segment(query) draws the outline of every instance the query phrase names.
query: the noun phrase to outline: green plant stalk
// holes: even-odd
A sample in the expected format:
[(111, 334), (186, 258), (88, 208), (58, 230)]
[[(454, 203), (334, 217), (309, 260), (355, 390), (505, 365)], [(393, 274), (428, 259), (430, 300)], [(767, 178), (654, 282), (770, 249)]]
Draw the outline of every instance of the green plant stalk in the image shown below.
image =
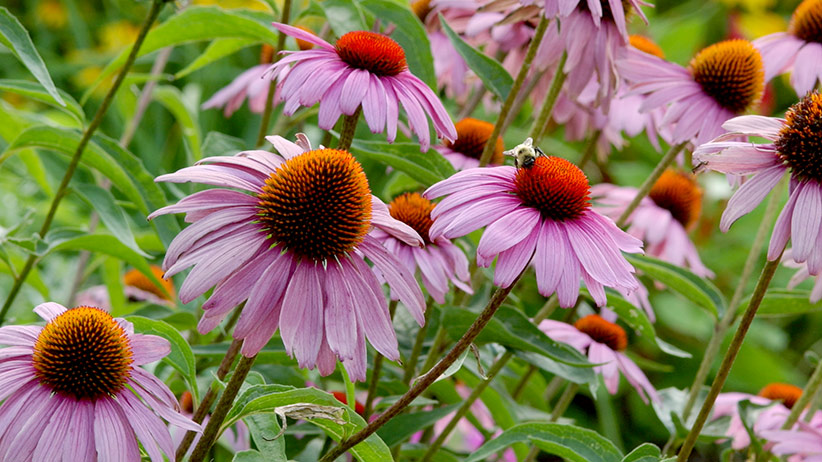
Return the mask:
[[(373, 411), (373, 403), (376, 396), (376, 392), (384, 360), (384, 358), (381, 354), (377, 353), (375, 355), (371, 381), (370, 381), (363, 413), (364, 417), (367, 421)], [(394, 316), (398, 302), (397, 300), (391, 300), (389, 304), (389, 313), (392, 320)]]
[(668, 167), (673, 161), (678, 153), (684, 148), (687, 142), (683, 142), (672, 146), (670, 148), (662, 158), (649, 176), (641, 186), (637, 194), (616, 222), (617, 226), (622, 227), (626, 224), (627, 220), (642, 200), (647, 196), (654, 185)]
[(540, 15), (540, 21), (537, 26), (533, 37), (531, 41), (522, 65), (503, 104), (492, 132), (484, 147), (482, 154), (480, 158), (479, 167), (483, 167), (489, 163), (495, 148), (496, 142), (502, 131), (502, 127), (506, 120), (516, 98), (530, 69), (538, 48), (546, 32), (549, 21), (544, 15)]
[(347, 405), (352, 411), (356, 412), (355, 386), (343, 364), (339, 361), (339, 368), (345, 387), (345, 393)]
[[(49, 230), (61, 200), (67, 195), (69, 184), (81, 159), (86, 146), (95, 132), (102, 122), (104, 116), (113, 101), (115, 95), (133, 64), (151, 26), (159, 15), (165, 0), (154, 0), (128, 56), (122, 68), (116, 78), (111, 88), (103, 100), (94, 117), (81, 138), (52, 201), (43, 224), (40, 229), (39, 234), (40, 238), (44, 238)], [(0, 325), (2, 325), (8, 311), (14, 301), (27, 277), (36, 263), (37, 256), (33, 254), (27, 258), (23, 268), (17, 276), (0, 312)]]
[(566, 79), (567, 75), (563, 70), (565, 64), (567, 60), (567, 52), (563, 52), (552, 80), (551, 85), (541, 108), (538, 116), (535, 120), (530, 130), (530, 136), (533, 140), (534, 146), (538, 146), (544, 134), (548, 120), (551, 115), (561, 89)]
[(822, 386), (822, 361), (819, 361), (811, 377), (805, 387), (800, 397), (793, 406), (789, 415), (782, 427), (783, 430), (789, 430), (798, 420), (802, 411), (806, 409)]
[(203, 432), (202, 436), (192, 452), (189, 462), (203, 462), (213, 444), (217, 439), (219, 430), (227, 414), (231, 408), (234, 400), (240, 389), (254, 362), (256, 355), (249, 358), (241, 355), (241, 358), (235, 369), (233, 374), (221, 396), (210, 419)]
[[(231, 366), (239, 352), (242, 344), (242, 340), (234, 340), (230, 345), (216, 372), (217, 379), (223, 380), (229, 371)], [(192, 416), (192, 420), (201, 424), (215, 400), (217, 396), (216, 390), (212, 385), (206, 392)], [(187, 431), (176, 451), (175, 457), (177, 462), (181, 462), (197, 434), (195, 431)]]
[(349, 438), (340, 442), (337, 446), (323, 456), (319, 462), (330, 462), (335, 460), (349, 449), (364, 440), (404, 410), (414, 399), (420, 395), (466, 351), (473, 341), (490, 321), (499, 307), (508, 295), (519, 278), (522, 272), (508, 288), (498, 288), (489, 301), (484, 310), (480, 313), (475, 321), (442, 360), (441, 360), (423, 376), (419, 378), (411, 389), (376, 419), (370, 423), (366, 427)]
[(439, 352), (447, 341), (448, 337), (447, 332), (444, 326), (440, 325), (435, 335), (432, 345), (429, 350), (426, 360), (423, 364), (421, 371), (429, 371), (436, 363)]
[(530, 365), (516, 386), (511, 396), (516, 403), (521, 398), (522, 394), (525, 390), (528, 382), (533, 375), (538, 370), (536, 366)]
[(424, 323), (419, 329), (410, 355), (405, 365), (403, 381), (406, 385), (410, 384), (416, 371), (416, 366), (423, 347), (431, 315), (433, 300), (429, 297), (425, 313), (424, 314), (425, 318)]
[(602, 130), (595, 130), (592, 134), (587, 141), (583, 151), (583, 153), (577, 165), (581, 171), (591, 159), (596, 151), (597, 142), (602, 133)]
[[(266, 102), (262, 116), (260, 128), (255, 146), (259, 147), (263, 145), (265, 140), (269, 125), (273, 107), (273, 97), (275, 93), (277, 83), (276, 76), (272, 76), (272, 80), (269, 84), (268, 92)], [(274, 56), (272, 58), (272, 64), (277, 62), (282, 57), (279, 53), (284, 49), (286, 34), (280, 31), (277, 41), (277, 45)], [(280, 19), (280, 23), (284, 24), (288, 24), (291, 7), (291, 0), (284, 0)]]
[(765, 295), (768, 286), (781, 260), (781, 253), (775, 261), (768, 261), (764, 266), (748, 307), (742, 317), (740, 323), (725, 355), (712, 385), (696, 419), (681, 448), (677, 457), (677, 462), (686, 462), (695, 445), (696, 441), (727, 378), (734, 361), (741, 347), (748, 330)]
[(341, 150), (348, 150), (350, 147), (353, 140), (357, 124), (362, 108), (360, 105), (353, 114), (344, 116), (343, 126), (338, 144), (336, 149)]

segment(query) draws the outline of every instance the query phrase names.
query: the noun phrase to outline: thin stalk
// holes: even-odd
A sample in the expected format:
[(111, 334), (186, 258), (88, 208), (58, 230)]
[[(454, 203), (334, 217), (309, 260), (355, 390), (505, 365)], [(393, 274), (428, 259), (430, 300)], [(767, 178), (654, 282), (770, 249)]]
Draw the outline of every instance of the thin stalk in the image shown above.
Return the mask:
[(564, 379), (556, 375), (548, 384), (545, 391), (543, 398), (547, 405), (549, 403), (559, 391), (564, 383)]
[(596, 130), (590, 137), (586, 143), (582, 156), (579, 161), (577, 165), (580, 170), (584, 169), (585, 165), (590, 161), (596, 151), (597, 142), (602, 133), (602, 130)]
[(537, 370), (536, 366), (530, 365), (516, 386), (512, 394), (512, 398), (515, 402), (519, 401), (519, 400), (526, 388), (528, 382), (533, 375)]
[[(369, 384), (366, 401), (364, 407), (364, 418), (367, 422), (373, 411), (373, 403), (376, 396), (377, 387), (381, 373), (384, 358), (381, 354), (377, 353), (375, 355), (371, 381)], [(389, 313), (392, 320), (394, 316), (398, 302), (397, 300), (392, 300), (389, 304)]]
[(448, 339), (447, 331), (444, 326), (440, 325), (435, 335), (435, 337), (431, 347), (429, 350), (426, 360), (421, 369), (421, 371), (428, 371), (435, 365), (440, 351)]
[(356, 129), (356, 126), (362, 109), (361, 105), (352, 115), (345, 115), (339, 142), (337, 148), (339, 150), (348, 150), (350, 147), (353, 140)]
[[(273, 106), (273, 98), (276, 88), (276, 77), (272, 76), (271, 82), (269, 84), (268, 92), (266, 102), (262, 116), (260, 128), (256, 143), (257, 147), (262, 146), (269, 127)], [(277, 62), (282, 56), (278, 53), (283, 50), (285, 44), (286, 34), (281, 31), (278, 36), (277, 43), (276, 52), (272, 58), (272, 64)], [(284, 24), (288, 24), (291, 7), (291, 0), (284, 0), (280, 19), (280, 23)]]
[(350, 438), (340, 442), (337, 446), (323, 456), (319, 462), (330, 462), (335, 460), (353, 446), (361, 442), (403, 411), (414, 399), (420, 395), (461, 356), (492, 318), (495, 313), (512, 289), (516, 282), (516, 280), (509, 287), (497, 289), (488, 304), (461, 338), (442, 360), (416, 382), (412, 388), (402, 396), (399, 400), (365, 428), (355, 434)]
[(540, 15), (540, 20), (525, 56), (523, 63), (503, 104), (492, 132), (484, 148), (480, 159), (479, 166), (483, 167), (489, 163), (495, 147), (497, 138), (501, 135), (502, 126), (506, 120), (516, 98), (530, 69), (534, 58), (547, 29), (549, 21), (544, 15)]
[(668, 167), (673, 161), (678, 153), (684, 148), (687, 142), (682, 143), (671, 146), (667, 153), (662, 157), (656, 167), (642, 185), (637, 194), (619, 218), (616, 223), (619, 227), (624, 226), (630, 216), (637, 207), (643, 198), (647, 196), (654, 185)]
[(533, 140), (533, 145), (538, 146), (544, 134), (547, 123), (555, 105), (559, 94), (567, 75), (563, 70), (567, 57), (567, 53), (563, 52), (562, 56), (558, 64), (550, 87), (542, 106), (538, 116), (535, 120), (530, 130), (530, 136)]
[(218, 436), (218, 432), (238, 393), (256, 358), (256, 355), (249, 358), (242, 356), (233, 374), (221, 396), (216, 407), (209, 420), (198, 443), (195, 447), (191, 456), (188, 462), (202, 462), (205, 458)]
[(714, 403), (726, 380), (735, 359), (741, 347), (748, 330), (765, 295), (768, 286), (779, 264), (781, 255), (776, 260), (766, 262), (751, 298), (749, 305), (742, 317), (740, 323), (720, 366), (717, 374), (700, 411), (678, 454), (677, 462), (686, 462), (709, 415)]
[(793, 406), (789, 415), (782, 427), (783, 430), (788, 430), (797, 422), (803, 410), (805, 410), (819, 390), (822, 385), (822, 361), (819, 361), (811, 377), (805, 387), (800, 397)]
[[(90, 139), (102, 122), (104, 116), (113, 101), (115, 95), (135, 61), (139, 50), (151, 26), (159, 15), (165, 0), (154, 0), (132, 48), (122, 68), (116, 78), (111, 88), (104, 98), (93, 119), (83, 134), (72, 157), (61, 182), (56, 192), (39, 233), (40, 238), (45, 237), (50, 228), (58, 207), (61, 201), (68, 191), (68, 186), (82, 157), (84, 151)], [(36, 263), (37, 256), (33, 254), (27, 258), (23, 268), (15, 280), (0, 312), (0, 325), (2, 325), (8, 310), (18, 294), (24, 282)]]
[(486, 88), (483, 85), (475, 90), (470, 99), (462, 109), (458, 115), (458, 119), (460, 120), (464, 118), (469, 117), (480, 103), (487, 92)]
[(351, 410), (356, 412), (355, 386), (343, 364), (340, 361), (339, 368), (343, 381), (345, 388), (345, 393), (347, 405)]
[(507, 363), (513, 356), (512, 351), (506, 351), (492, 366), (487, 372), (486, 378), (477, 384), (469, 396), (465, 399), (460, 407), (445, 427), (434, 441), (430, 444), (428, 449), (422, 457), (421, 462), (429, 462), (445, 441), (461, 419), (470, 411), (470, 407), (488, 386), (496, 375), (500, 372)]
[(819, 410), (822, 399), (822, 390), (817, 390), (810, 402), (808, 406), (808, 409), (804, 418), (804, 422), (810, 422), (815, 413)]
[(550, 418), (550, 422), (555, 422), (562, 416), (569, 406), (579, 389), (579, 384), (570, 382), (552, 411)]
[[(240, 350), (242, 344), (242, 340), (234, 340), (229, 347), (216, 372), (216, 376), (219, 380), (223, 380), (229, 371), (231, 366)], [(192, 420), (201, 424), (216, 398), (217, 394), (216, 389), (212, 386), (207, 391), (193, 415)], [(190, 447), (197, 433), (193, 431), (187, 431), (178, 447), (175, 456), (177, 462), (182, 460)]]
[(428, 305), (425, 312), (425, 319), (424, 323), (420, 328), (415, 339), (411, 354), (406, 362), (404, 371), (403, 382), (408, 386), (413, 378), (416, 371), (416, 366), (422, 350), (428, 327), (432, 310), (432, 301), (429, 296)]

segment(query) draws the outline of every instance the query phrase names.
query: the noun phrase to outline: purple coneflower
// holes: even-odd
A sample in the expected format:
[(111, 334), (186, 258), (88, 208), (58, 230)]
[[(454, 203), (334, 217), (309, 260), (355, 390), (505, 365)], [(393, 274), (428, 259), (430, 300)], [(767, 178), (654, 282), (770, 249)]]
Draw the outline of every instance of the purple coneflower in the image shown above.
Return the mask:
[(822, 0), (805, 0), (795, 10), (788, 31), (768, 35), (755, 40), (754, 45), (761, 51), (765, 69), (765, 81), (792, 69), (791, 83), (798, 95), (803, 95), (817, 87), (817, 82), (822, 80), (822, 68), (818, 65), (822, 59)]
[(370, 130), (375, 134), (387, 130), (388, 142), (393, 142), (396, 136), (399, 104), (403, 106), (408, 116), (409, 128), (418, 136), (423, 152), (431, 145), (427, 117), (431, 118), (438, 136), (452, 140), (456, 138), (456, 131), (448, 113), (432, 90), (408, 70), (403, 48), (387, 36), (369, 31), (355, 31), (344, 34), (333, 46), (315, 35), (285, 24), (273, 23), (274, 27), (282, 32), (320, 47), (305, 51), (292, 51), (269, 69), (276, 73), (296, 62), (288, 75), (281, 80), (285, 115), (291, 115), (301, 106), (309, 107), (319, 102), (319, 128), (331, 130), (341, 115), (354, 115), (360, 107)]
[[(822, 212), (822, 126), (822, 95), (815, 92), (807, 95), (789, 109), (785, 119), (756, 116), (743, 116), (728, 121), (723, 126), (729, 133), (699, 147), (694, 153), (694, 158), (702, 167), (728, 174), (752, 175), (731, 198), (721, 218), (720, 229), (726, 232), (736, 220), (754, 209), (788, 172), (790, 176), (789, 199), (776, 221), (768, 252), (768, 260), (778, 260), (790, 237), (792, 241), (792, 258), (799, 263), (807, 262), (809, 274), (816, 275), (822, 272)], [(724, 140), (739, 136), (752, 136), (766, 138), (771, 143), (759, 144)]]
[(131, 323), (96, 308), (84, 306), (68, 309), (51, 301), (37, 306), (34, 311), (48, 322), (45, 326), (0, 326), (0, 343), (8, 347), (0, 349), (0, 403), (0, 461), (36, 460), (49, 461), (97, 460), (140, 461), (140, 444), (153, 462), (163, 462), (164, 455), (174, 458), (174, 448), (168, 428), (163, 420), (187, 430), (200, 431), (202, 427), (179, 414), (176, 400), (166, 385), (138, 366), (157, 361), (171, 352), (168, 341), (158, 336), (135, 334)]
[(763, 388), (758, 395), (734, 392), (721, 394), (717, 397), (712, 416), (715, 419), (725, 416), (731, 417), (728, 427), (725, 434), (732, 439), (731, 447), (736, 450), (741, 450), (748, 447), (751, 443), (750, 435), (738, 411), (738, 403), (744, 400), (749, 400), (752, 404), (760, 406), (770, 406), (758, 413), (753, 424), (752, 429), (755, 435), (762, 436), (762, 432), (777, 430), (784, 424), (793, 406), (802, 394), (802, 389), (791, 384), (779, 383), (771, 383)]
[(674, 143), (693, 142), (701, 145), (722, 133), (721, 125), (727, 120), (750, 110), (760, 102), (764, 87), (764, 72), (759, 51), (748, 41), (736, 39), (717, 43), (702, 50), (692, 59), (687, 69), (653, 55), (634, 49), (628, 49), (624, 58), (617, 62), (621, 77), (632, 83), (633, 92), (649, 95), (639, 109), (644, 112), (663, 106), (668, 106), (660, 125), (672, 125), (671, 138)]
[[(494, 125), (488, 122), (468, 117), (463, 119), (456, 124), (457, 138), (453, 141), (446, 141), (441, 145), (433, 147), (448, 160), (456, 170), (463, 170), (477, 167), (485, 145), (493, 132)], [(489, 164), (494, 165), (500, 165), (504, 164), (503, 155), (504, 146), (502, 138), (498, 136)]]
[(659, 398), (656, 391), (645, 375), (635, 363), (622, 352), (627, 348), (627, 335), (623, 328), (616, 324), (607, 321), (598, 315), (592, 314), (579, 319), (572, 325), (562, 322), (551, 320), (543, 320), (538, 326), (548, 336), (554, 340), (566, 343), (587, 355), (591, 363), (602, 364), (594, 367), (594, 371), (601, 375), (610, 394), (615, 394), (618, 389), (620, 371), (647, 405), (649, 399), (656, 402)]
[[(702, 277), (713, 277), (713, 273), (702, 263), (694, 245), (688, 236), (688, 231), (696, 225), (701, 211), (702, 192), (692, 175), (668, 169), (657, 181), (647, 195), (628, 219), (628, 233), (644, 241), (646, 253), (679, 266), (687, 266), (696, 274)], [(619, 217), (637, 194), (637, 188), (621, 187), (609, 184), (599, 184), (592, 187), (591, 191), (596, 210), (614, 219)]]
[[(249, 104), (249, 109), (254, 113), (263, 113), (269, 93), (271, 79), (264, 78), (272, 60), (274, 50), (271, 46), (263, 44), (261, 52), (261, 63), (243, 72), (228, 85), (218, 91), (209, 99), (202, 104), (201, 109), (207, 109), (220, 107), (224, 108), (224, 116), (229, 117), (238, 110), (247, 97)], [(278, 87), (272, 97), (274, 106), (281, 102), (280, 91)]]
[(769, 449), (773, 454), (782, 456), (787, 455), (794, 456), (787, 459), (792, 462), (822, 462), (822, 412), (817, 411), (812, 418), (810, 422), (798, 421), (797, 426), (790, 430), (765, 431), (762, 435), (773, 444)]
[(395, 198), (388, 206), (388, 211), (392, 217), (406, 224), (415, 230), (423, 239), (424, 247), (412, 246), (381, 230), (375, 229), (371, 234), (382, 242), (386, 249), (404, 263), (409, 270), (415, 273), (418, 268), (424, 285), (434, 300), (440, 304), (445, 303), (445, 295), (449, 290), (449, 281), (467, 293), (473, 293), (470, 283), (470, 276), (468, 268), (468, 261), (463, 251), (449, 240), (441, 237), (435, 240), (429, 238), (429, 230), (433, 222), (430, 215), (435, 205), (418, 193), (405, 193)]
[(455, 238), (487, 226), (477, 248), (477, 264), (486, 268), (497, 258), (494, 282), (499, 287), (509, 287), (533, 258), (539, 292), (546, 297), (556, 292), (561, 307), (571, 307), (577, 301), (581, 277), (598, 306), (606, 303), (605, 286), (633, 291), (638, 287), (633, 268), (619, 252), (641, 252), (641, 242), (617, 228), (611, 220), (590, 209), (588, 180), (580, 169), (566, 159), (550, 156), (539, 156), (531, 168), (516, 168), (508, 166), (464, 170), (432, 186), (423, 194), (430, 198), (446, 196), (433, 210), (434, 223), (430, 230), (431, 238)]
[[(626, 17), (635, 11), (647, 24), (647, 19), (642, 11), (640, 6), (652, 6), (652, 4), (639, 0), (544, 0), (543, 6), (546, 17), (568, 17), (576, 11), (586, 12), (596, 26), (600, 26), (604, 20), (612, 22), (623, 37), (627, 39), (628, 35), (627, 30)], [(524, 4), (539, 4), (539, 1), (529, 0), (520, 0)]]
[(216, 327), (235, 306), (247, 300), (233, 334), (235, 339), (244, 339), (241, 351), (247, 358), (256, 355), (279, 327), (287, 352), (296, 357), (300, 367), (317, 368), (325, 376), (335, 370), (335, 358), (342, 360), (354, 380), (365, 380), (366, 370), (365, 336), (380, 353), (393, 361), (399, 358), (397, 341), (381, 286), (365, 259), (371, 261), (397, 296), (421, 325), (424, 321), (422, 292), (412, 273), (370, 233), (375, 227), (410, 245), (422, 245), (422, 240), (412, 228), (391, 217), (385, 204), (371, 194), (366, 177), (360, 165), (349, 152), (333, 149), (312, 150), (306, 136), (299, 134), (297, 145), (277, 136), (267, 138), (281, 155), (263, 151), (246, 151), (233, 156), (207, 158), (190, 167), (159, 177), (155, 181), (205, 183), (223, 188), (198, 192), (149, 216), (185, 212), (189, 225), (170, 245), (163, 263), (167, 278), (193, 265), (178, 294), (184, 304), (217, 286), (202, 308), (206, 311), (197, 328), (204, 334)]

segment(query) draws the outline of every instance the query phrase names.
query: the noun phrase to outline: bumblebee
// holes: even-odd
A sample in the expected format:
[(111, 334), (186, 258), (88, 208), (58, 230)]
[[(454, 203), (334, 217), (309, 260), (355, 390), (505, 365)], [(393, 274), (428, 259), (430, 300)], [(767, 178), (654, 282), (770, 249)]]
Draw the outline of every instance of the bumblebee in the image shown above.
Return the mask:
[(517, 169), (521, 168), (528, 169), (532, 168), (538, 156), (546, 156), (542, 150), (538, 147), (533, 145), (533, 140), (529, 137), (522, 143), (510, 150), (504, 151), (503, 154), (513, 156), (515, 159), (515, 165)]

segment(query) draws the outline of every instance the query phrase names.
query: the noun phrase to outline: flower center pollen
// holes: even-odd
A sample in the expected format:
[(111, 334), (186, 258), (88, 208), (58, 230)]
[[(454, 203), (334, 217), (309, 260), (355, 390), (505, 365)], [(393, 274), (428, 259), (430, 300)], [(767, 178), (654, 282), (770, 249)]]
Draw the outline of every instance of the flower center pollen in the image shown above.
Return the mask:
[(271, 239), (280, 243), (298, 256), (318, 261), (323, 261), (348, 254), (360, 243), (369, 230), (371, 221), (371, 195), (366, 176), (360, 165), (349, 152), (333, 149), (320, 149), (307, 152), (292, 158), (279, 167), (267, 180), (258, 196), (259, 220)]
[(822, 0), (804, 0), (796, 9), (793, 15), (789, 29), (790, 32), (797, 37), (807, 42), (822, 43)]
[(569, 161), (562, 158), (552, 156), (548, 157), (541, 156), (536, 158), (534, 165), (530, 168), (521, 168), (517, 170), (514, 185), (514, 191), (524, 204), (539, 210), (543, 218), (558, 221), (563, 221), (578, 218), (590, 207), (589, 199), (590, 187), (586, 176), (578, 167)]
[(669, 169), (662, 174), (650, 191), (649, 196), (654, 202), (658, 206), (669, 211), (673, 217), (686, 229), (692, 227), (698, 219), (701, 211), (702, 192), (693, 176), (686, 173), (682, 173)]
[(335, 48), (337, 53), (342, 60), (352, 67), (365, 70), (377, 76), (394, 76), (405, 70), (407, 66), (403, 48), (389, 37), (368, 31), (353, 31), (345, 34), (336, 41)]
[(627, 348), (627, 336), (625, 330), (618, 325), (610, 322), (595, 314), (591, 314), (579, 319), (573, 324), (577, 329), (591, 337), (595, 341), (606, 345), (614, 351), (621, 351)]
[[(474, 159), (480, 159), (485, 145), (492, 134), (495, 125), (488, 122), (472, 118), (464, 118), (455, 125), (457, 132), (457, 138), (454, 142), (446, 141), (445, 145), (452, 150)], [(490, 162), (492, 164), (501, 165), (503, 161), (504, 144), (502, 138), (498, 137)]]
[(639, 35), (634, 34), (629, 36), (629, 42), (631, 46), (645, 53), (653, 55), (658, 57), (664, 60), (664, 53), (660, 46), (649, 38)]
[(775, 401), (781, 401), (787, 408), (791, 409), (802, 395), (802, 389), (794, 385), (782, 383), (773, 383), (766, 386), (759, 392), (759, 396)]
[(42, 330), (35, 343), (33, 357), (33, 365), (35, 373), (41, 384), (61, 395), (79, 400), (84, 399), (94, 400), (107, 396), (113, 396), (123, 388), (129, 378), (133, 357), (129, 340), (125, 331), (115, 319), (106, 312), (98, 308), (83, 306), (68, 310), (50, 321)]
[(389, 205), (389, 211), (392, 217), (406, 224), (415, 230), (423, 239), (426, 245), (430, 244), (429, 231), (433, 223), (430, 215), (434, 207), (433, 203), (418, 193), (405, 193), (396, 197)]
[(801, 180), (814, 180), (822, 185), (822, 95), (815, 91), (808, 94), (786, 112), (786, 123), (779, 133), (779, 138), (774, 143), (781, 158), (791, 169), (792, 175)]
[(162, 284), (168, 295), (164, 294), (162, 290), (155, 285), (151, 280), (136, 269), (129, 270), (123, 277), (123, 281), (126, 286), (130, 286), (151, 293), (164, 300), (172, 301), (175, 295), (174, 287), (172, 281), (163, 279), (164, 273), (160, 267), (152, 265), (150, 269), (153, 274)]
[(760, 101), (764, 87), (764, 70), (760, 54), (749, 41), (738, 39), (734, 39), (717, 43), (702, 50), (691, 60), (690, 67), (694, 80), (700, 85), (703, 91), (714, 99), (720, 106), (737, 114), (745, 112), (750, 109)]

